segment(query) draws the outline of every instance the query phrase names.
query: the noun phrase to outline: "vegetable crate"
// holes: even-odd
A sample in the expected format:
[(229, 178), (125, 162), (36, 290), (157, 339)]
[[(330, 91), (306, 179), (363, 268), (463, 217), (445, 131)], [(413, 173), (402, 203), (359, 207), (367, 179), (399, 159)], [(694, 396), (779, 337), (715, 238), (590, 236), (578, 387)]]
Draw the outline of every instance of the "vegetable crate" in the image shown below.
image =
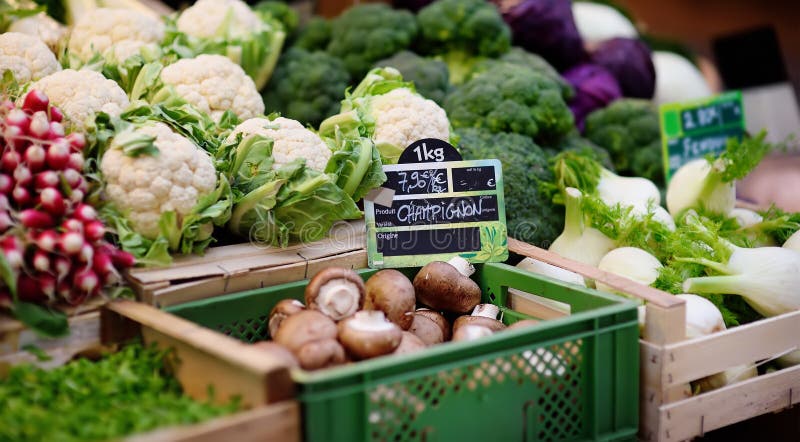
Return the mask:
[[(638, 423), (636, 399), (638, 393), (637, 322), (635, 304), (622, 298), (532, 275), (505, 264), (484, 264), (473, 277), (482, 288), (483, 300), (500, 306), (506, 324), (528, 317), (505, 307), (508, 287), (527, 290), (571, 305), (573, 315), (517, 330), (505, 331), (476, 341), (440, 344), (410, 355), (383, 357), (314, 372), (292, 370), (303, 412), (303, 433), (306, 441), (387, 440), (634, 440)], [(286, 298), (303, 299), (305, 281), (167, 307), (167, 311), (248, 343), (268, 338), (268, 313), (279, 300)], [(361, 270), (360, 275), (366, 280), (376, 270)], [(405, 270), (412, 278), (417, 269)]]
[(203, 256), (185, 256), (177, 259), (168, 267), (131, 268), (127, 279), (142, 301), (148, 304), (163, 307), (229, 293), (269, 286), (311, 278), (321, 269), (333, 265), (359, 269), (367, 266), (367, 257), (365, 249), (365, 229), (363, 220), (336, 224), (327, 238), (313, 243), (293, 245), (286, 248), (263, 246), (247, 243), (209, 248)]
[(685, 301), (664, 292), (568, 259), (542, 249), (510, 239), (509, 250), (517, 254), (534, 258), (577, 273), (594, 280), (603, 282), (614, 289), (647, 301), (644, 338), (640, 340), (641, 379), (640, 408), (641, 420), (639, 438), (648, 441), (680, 441), (702, 436), (709, 431), (792, 406), (800, 401), (800, 366), (795, 366), (732, 384), (722, 388), (692, 396), (690, 382), (745, 364), (767, 359), (800, 348), (800, 311), (762, 320), (703, 337), (692, 339), (685, 339)]

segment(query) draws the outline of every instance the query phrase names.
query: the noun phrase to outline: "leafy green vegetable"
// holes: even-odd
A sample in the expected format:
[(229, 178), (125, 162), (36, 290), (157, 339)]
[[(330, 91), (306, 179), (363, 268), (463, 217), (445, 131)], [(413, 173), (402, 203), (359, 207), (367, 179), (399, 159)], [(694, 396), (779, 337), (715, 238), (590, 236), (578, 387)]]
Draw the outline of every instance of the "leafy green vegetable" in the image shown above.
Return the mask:
[(171, 356), (168, 352), (136, 344), (124, 347), (118, 352), (107, 356), (96, 362), (80, 359), (51, 370), (45, 370), (27, 365), (12, 366), (0, 387), (0, 441), (78, 441), (114, 439), (167, 426), (195, 423), (233, 412), (241, 408), (236, 400), (224, 405), (213, 405), (212, 401), (200, 402), (183, 395), (178, 381), (170, 375), (166, 367)]
[(268, 15), (280, 22), (287, 35), (292, 35), (297, 31), (299, 24), (299, 16), (298, 12), (285, 2), (279, 1), (265, 0), (267, 1), (262, 1), (253, 6), (253, 10), (260, 15)]
[(518, 66), (525, 67), (531, 70), (547, 76), (560, 85), (564, 99), (568, 100), (574, 96), (574, 90), (568, 81), (562, 77), (556, 69), (552, 66), (542, 57), (538, 55), (527, 51), (519, 47), (513, 47), (507, 52), (496, 59), (486, 60), (481, 62), (476, 65), (470, 75), (474, 75), (486, 70), (490, 69), (498, 63), (507, 63)]
[(441, 105), (445, 98), (451, 87), (449, 80), (449, 73), (447, 65), (442, 61), (434, 59), (421, 57), (410, 51), (402, 51), (389, 58), (381, 60), (375, 63), (374, 67), (378, 68), (388, 66), (397, 69), (402, 75), (405, 80), (413, 83), (417, 91), (423, 96), (433, 100)]
[(15, 302), (12, 306), (13, 316), (31, 329), (42, 336), (53, 338), (63, 337), (69, 335), (69, 325), (66, 315), (62, 312), (32, 303), (24, 302)]
[(339, 110), (340, 101), (344, 98), (344, 93), (350, 81), (350, 77), (341, 60), (321, 51), (311, 52), (294, 46), (283, 54), (272, 78), (263, 92), (263, 96), (266, 108), (280, 113), (284, 116), (316, 127), (327, 117), (336, 114)]
[(0, 33), (5, 32), (12, 22), (21, 19), (35, 15), (46, 10), (46, 8), (37, 4), (36, 2), (29, 0), (0, 0)]
[(331, 38), (331, 22), (322, 17), (313, 16), (299, 31), (291, 46), (310, 51), (325, 51)]
[(387, 178), (382, 168), (380, 153), (372, 140), (365, 138), (347, 139), (338, 130), (335, 140), (326, 140), (331, 146), (333, 153), (326, 168), (325, 172), (336, 177), (336, 184), (355, 201), (360, 201), (371, 189), (379, 187)]

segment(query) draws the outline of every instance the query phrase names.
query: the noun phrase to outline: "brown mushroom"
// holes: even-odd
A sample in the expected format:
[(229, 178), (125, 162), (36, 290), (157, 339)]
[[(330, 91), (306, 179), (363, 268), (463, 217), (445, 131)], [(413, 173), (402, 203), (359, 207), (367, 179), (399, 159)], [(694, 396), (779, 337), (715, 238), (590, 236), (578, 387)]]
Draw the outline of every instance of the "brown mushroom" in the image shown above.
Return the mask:
[(481, 294), (479, 286), (468, 277), (474, 272), (474, 268), (466, 259), (455, 257), (447, 262), (436, 261), (428, 264), (422, 268), (414, 278), (413, 284), (418, 301), (435, 310), (441, 310), (459, 313), (466, 313), (470, 311), (480, 302)]
[(454, 334), (462, 327), (465, 325), (477, 325), (489, 328), (492, 332), (496, 332), (505, 329), (506, 325), (496, 319), (500, 311), (498, 306), (491, 304), (479, 304), (474, 309), (471, 315), (466, 315), (458, 317), (454, 322), (453, 329)]
[(289, 317), (284, 320), (275, 335), (274, 341), (286, 347), (293, 353), (297, 355), (300, 348), (307, 343), (314, 341), (326, 339), (335, 339), (337, 335), (337, 328), (335, 322), (327, 316), (315, 310), (305, 310)]
[(338, 325), (338, 334), (339, 340), (348, 352), (356, 359), (365, 359), (391, 353), (398, 347), (402, 338), (402, 330), (395, 324), (387, 320), (382, 311), (370, 311), (366, 310), (357, 312), (352, 316), (341, 321)]
[(408, 330), (412, 324), (416, 300), (413, 286), (410, 280), (398, 270), (386, 269), (377, 272), (366, 281), (365, 286), (366, 293), (364, 305), (364, 310), (378, 310), (383, 311), (388, 320), (396, 324), (403, 330)]
[(506, 330), (511, 330), (530, 327), (537, 325), (541, 322), (535, 319), (522, 319), (508, 326)]
[(293, 368), (300, 366), (298, 360), (292, 352), (282, 345), (272, 341), (260, 341), (253, 344), (253, 347), (265, 352), (276, 359), (283, 362), (288, 366)]
[(418, 309), (413, 316), (412, 324), (409, 331), (417, 336), (427, 345), (433, 345), (441, 343), (450, 339), (450, 325), (443, 315), (435, 311), (427, 309)]
[(268, 330), (271, 337), (274, 337), (279, 327), (283, 320), (292, 315), (305, 310), (303, 303), (295, 299), (283, 299), (274, 306), (270, 312), (268, 323)]
[(308, 309), (317, 310), (337, 321), (352, 315), (363, 308), (365, 293), (365, 287), (362, 279), (354, 270), (340, 267), (329, 267), (316, 274), (309, 282), (305, 290), (305, 301)]
[(478, 325), (473, 325), (467, 324), (454, 331), (452, 342), (466, 341), (470, 341), (482, 338), (493, 334), (493, 331), (487, 327), (482, 326)]
[(311, 341), (300, 347), (297, 353), (297, 358), (302, 368), (308, 370), (314, 370), (343, 364), (347, 361), (344, 349), (340, 343), (335, 339), (320, 339), (322, 340)]
[(414, 334), (407, 331), (403, 331), (401, 341), (399, 345), (393, 353), (394, 355), (407, 354), (413, 353), (422, 350), (426, 348), (426, 344), (418, 337)]

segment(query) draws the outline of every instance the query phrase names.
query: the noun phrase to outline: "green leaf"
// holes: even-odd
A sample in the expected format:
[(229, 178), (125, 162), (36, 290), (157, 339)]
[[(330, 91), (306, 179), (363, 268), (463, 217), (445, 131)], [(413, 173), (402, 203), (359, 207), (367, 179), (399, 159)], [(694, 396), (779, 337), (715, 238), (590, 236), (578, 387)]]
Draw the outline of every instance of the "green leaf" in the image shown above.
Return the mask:
[(10, 266), (4, 254), (0, 254), (0, 279), (10, 291), (13, 301), (17, 301), (17, 277), (16, 273)]
[(38, 334), (48, 337), (55, 338), (63, 337), (69, 335), (69, 327), (67, 318), (64, 313), (31, 303), (23, 302), (16, 302), (11, 306), (15, 317)]
[(44, 362), (52, 360), (52, 357), (39, 347), (33, 344), (27, 344), (23, 346), (22, 345), (21, 349), (35, 356), (39, 362)]

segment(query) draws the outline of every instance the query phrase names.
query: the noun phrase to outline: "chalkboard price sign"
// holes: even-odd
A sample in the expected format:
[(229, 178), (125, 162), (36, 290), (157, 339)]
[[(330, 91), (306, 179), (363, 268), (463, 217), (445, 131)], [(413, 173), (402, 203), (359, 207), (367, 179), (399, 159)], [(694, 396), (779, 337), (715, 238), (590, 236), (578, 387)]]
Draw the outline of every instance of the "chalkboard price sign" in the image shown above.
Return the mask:
[(741, 138), (745, 132), (745, 123), (741, 92), (736, 91), (704, 99), (688, 102), (664, 104), (660, 108), (660, 113), (664, 167), (667, 180), (683, 165), (695, 159), (702, 158), (709, 154), (715, 155), (724, 151), (728, 138)]
[(503, 262), (508, 256), (502, 173), (500, 162), (495, 159), (463, 161), (458, 151), (445, 142), (438, 140), (421, 140), (408, 147), (400, 157), (400, 164), (383, 166), (388, 179), (381, 188), (374, 191), (365, 198), (365, 213), (367, 228), (367, 246), (369, 266), (373, 268), (394, 268), (419, 266), (435, 260), (445, 261), (455, 256), (461, 256), (473, 262)]

